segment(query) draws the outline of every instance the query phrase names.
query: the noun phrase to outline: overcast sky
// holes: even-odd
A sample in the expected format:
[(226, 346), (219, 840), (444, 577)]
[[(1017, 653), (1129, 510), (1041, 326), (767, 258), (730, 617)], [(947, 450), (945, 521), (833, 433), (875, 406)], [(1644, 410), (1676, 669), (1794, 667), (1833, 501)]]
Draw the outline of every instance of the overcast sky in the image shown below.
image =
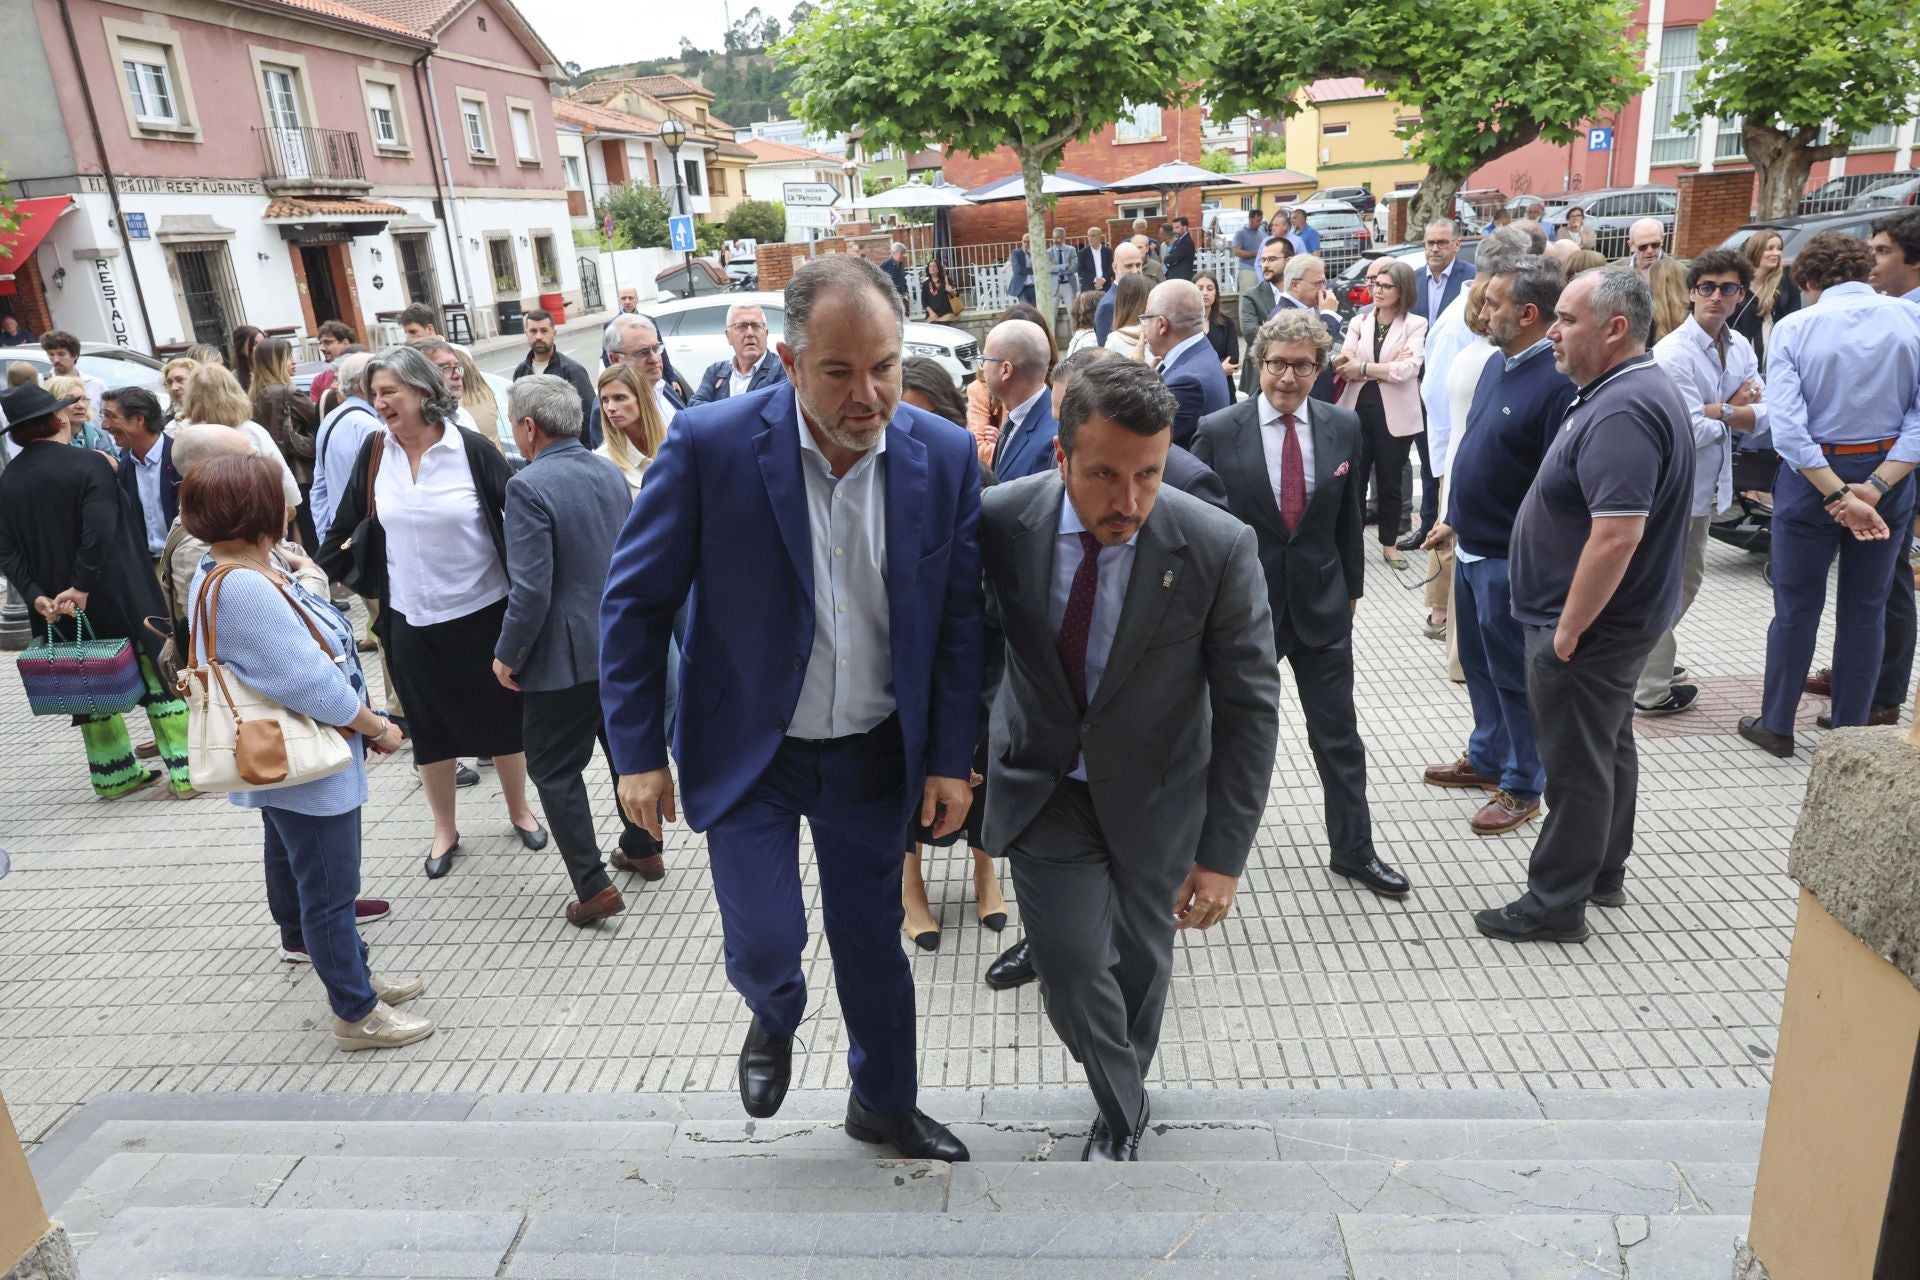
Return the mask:
[(521, 0), (521, 11), (564, 62), (575, 61), (585, 68), (650, 58), (677, 56), (683, 36), (706, 49), (719, 50), (727, 24), (729, 3), (736, 18), (754, 6), (755, 0), (643, 0), (639, 3), (608, 3), (604, 0)]

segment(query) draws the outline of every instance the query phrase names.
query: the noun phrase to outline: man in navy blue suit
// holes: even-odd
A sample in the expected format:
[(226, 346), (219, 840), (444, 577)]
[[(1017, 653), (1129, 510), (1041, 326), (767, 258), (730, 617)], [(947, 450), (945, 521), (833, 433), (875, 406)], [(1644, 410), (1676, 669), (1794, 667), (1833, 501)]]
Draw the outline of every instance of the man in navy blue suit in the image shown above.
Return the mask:
[(1096, 309), (1095, 318), (1095, 340), (1103, 346), (1112, 328), (1118, 278), (1141, 273), (1144, 267), (1145, 253), (1130, 241), (1123, 241), (1113, 250), (1113, 267), (1114, 275)]
[(691, 404), (708, 403), (751, 392), (786, 378), (779, 357), (768, 348), (768, 328), (763, 307), (750, 303), (737, 303), (729, 307), (726, 319), (726, 338), (734, 353), (732, 359), (714, 362), (707, 368), (692, 399)]
[(150, 554), (158, 559), (177, 513), (177, 492), (181, 481), (171, 459), (171, 439), (162, 432), (162, 414), (157, 398), (142, 387), (126, 387), (108, 390), (102, 397), (102, 425), (120, 448), (116, 478), (123, 492), (143, 518), (144, 538)]
[(724, 931), (727, 974), (753, 1014), (740, 1056), (740, 1094), (750, 1116), (775, 1115), (790, 1082), (793, 1035), (805, 1012), (806, 915), (798, 861), (799, 821), (811, 824), (824, 920), (849, 1041), (848, 1134), (913, 1159), (966, 1160), (965, 1145), (917, 1108), (914, 991), (900, 937), (902, 868), (910, 820), (930, 825), (935, 839), (962, 826), (970, 804), (982, 674), (979, 470), (974, 439), (952, 423), (900, 403), (904, 316), (898, 294), (878, 267), (855, 255), (831, 254), (803, 264), (785, 290), (785, 338), (778, 350), (791, 382), (682, 412), (654, 463), (615, 550), (602, 606), (601, 694), (622, 807), (653, 835), (677, 816), (664, 717), (667, 652), (676, 612), (687, 603), (673, 748), (690, 827), (705, 832)]
[(1050, 349), (1043, 329), (1029, 320), (1002, 321), (988, 333), (981, 362), (986, 387), (1007, 408), (992, 458), (992, 473), (1003, 482), (1053, 468), (1055, 424), (1048, 382)]
[(1206, 335), (1206, 312), (1198, 288), (1191, 281), (1170, 279), (1156, 286), (1149, 297), (1147, 309), (1142, 316), (1142, 339), (1159, 363), (1160, 375), (1178, 404), (1172, 432), (1173, 444), (1189, 447), (1203, 417), (1228, 407), (1233, 401), (1231, 385), (1218, 356)]

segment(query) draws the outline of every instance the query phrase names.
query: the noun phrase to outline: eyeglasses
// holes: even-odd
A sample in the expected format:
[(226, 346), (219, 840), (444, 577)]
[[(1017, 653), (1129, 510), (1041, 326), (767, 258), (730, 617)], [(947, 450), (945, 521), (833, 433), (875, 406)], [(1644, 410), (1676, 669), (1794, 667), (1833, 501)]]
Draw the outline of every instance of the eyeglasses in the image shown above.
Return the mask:
[(727, 326), (729, 330), (742, 333), (755, 332), (764, 332), (767, 328), (766, 324), (755, 322), (736, 322)]
[(1290, 361), (1274, 359), (1261, 361), (1262, 367), (1269, 375), (1280, 377), (1290, 372), (1302, 380), (1315, 377), (1320, 367), (1318, 361)]
[(1368, 283), (1371, 288), (1376, 291), (1383, 288), (1398, 288), (1397, 284), (1388, 276), (1383, 275), (1368, 278)]
[(638, 360), (645, 360), (650, 359), (662, 352), (664, 348), (660, 345), (651, 345), (634, 348), (625, 353), (627, 358)]
[(1703, 299), (1711, 299), (1717, 292), (1720, 297), (1730, 299), (1739, 297), (1745, 290), (1744, 286), (1737, 282), (1722, 282), (1717, 284), (1709, 281), (1703, 281), (1693, 286), (1691, 291), (1694, 295)]
[(1449, 247), (1453, 245), (1455, 241), (1451, 239), (1429, 239), (1424, 241), (1425, 247), (1431, 249), (1441, 249)]
[(1013, 363), (1009, 358), (985, 356), (981, 356), (977, 358), (977, 363), (982, 365), (992, 363)]

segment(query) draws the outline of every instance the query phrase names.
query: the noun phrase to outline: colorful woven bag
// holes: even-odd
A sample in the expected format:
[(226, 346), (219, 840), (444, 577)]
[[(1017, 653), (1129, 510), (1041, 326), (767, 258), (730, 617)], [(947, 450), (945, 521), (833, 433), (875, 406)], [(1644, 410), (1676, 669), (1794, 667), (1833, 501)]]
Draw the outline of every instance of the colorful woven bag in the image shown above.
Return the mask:
[(147, 690), (134, 645), (127, 639), (92, 639), (84, 610), (76, 618), (76, 640), (66, 641), (56, 638), (53, 622), (47, 625), (45, 645), (27, 650), (18, 660), (17, 667), (34, 715), (100, 716), (123, 713), (138, 705)]

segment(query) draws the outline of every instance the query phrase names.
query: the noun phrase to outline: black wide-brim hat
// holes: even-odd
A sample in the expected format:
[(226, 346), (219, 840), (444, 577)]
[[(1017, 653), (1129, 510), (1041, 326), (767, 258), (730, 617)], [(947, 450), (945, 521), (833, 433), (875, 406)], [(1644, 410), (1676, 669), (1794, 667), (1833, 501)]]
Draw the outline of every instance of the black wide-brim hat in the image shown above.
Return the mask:
[(27, 383), (0, 391), (0, 413), (4, 413), (8, 432), (51, 415), (81, 400), (80, 396), (55, 398), (37, 383)]

